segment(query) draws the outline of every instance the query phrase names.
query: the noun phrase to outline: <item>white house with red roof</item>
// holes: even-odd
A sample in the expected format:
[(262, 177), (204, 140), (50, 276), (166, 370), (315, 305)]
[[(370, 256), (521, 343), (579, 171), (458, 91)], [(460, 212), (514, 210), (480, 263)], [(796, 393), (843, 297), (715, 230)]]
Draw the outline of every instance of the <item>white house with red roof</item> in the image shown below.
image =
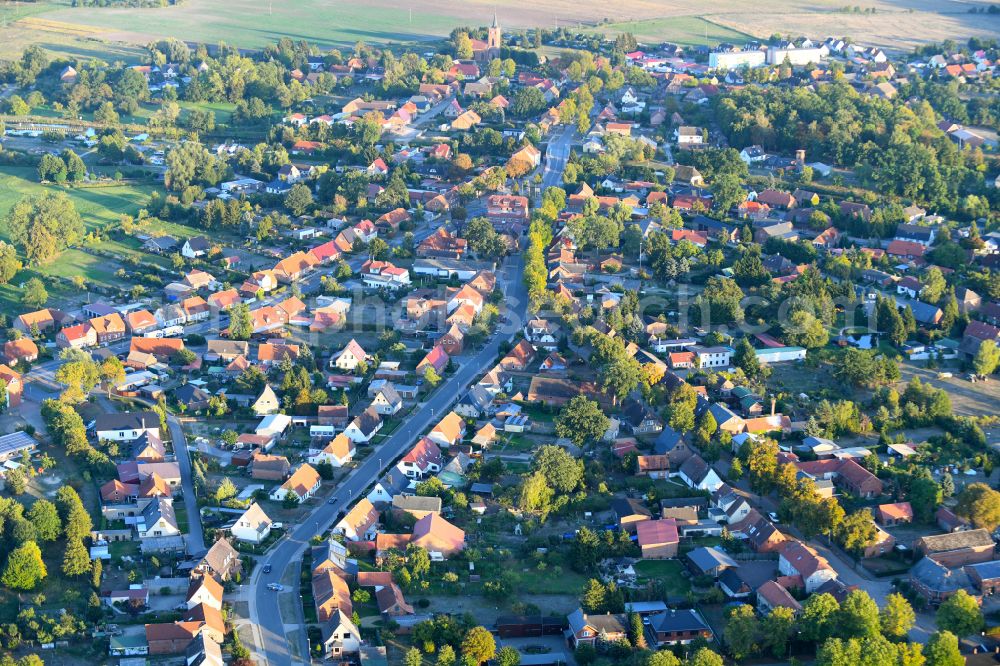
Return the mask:
[(414, 447), (397, 463), (396, 468), (407, 477), (417, 479), (422, 479), (441, 470), (444, 462), (441, 450), (436, 442), (425, 437), (420, 439)]
[(368, 361), (370, 357), (355, 339), (351, 339), (344, 349), (335, 355), (330, 362), (331, 367), (346, 371), (354, 371), (360, 363)]
[(781, 548), (779, 558), (779, 571), (786, 576), (801, 575), (806, 593), (811, 593), (827, 582), (837, 578), (837, 574), (826, 559), (821, 556), (812, 548), (798, 541), (789, 540)]
[(367, 171), (368, 175), (374, 177), (386, 176), (389, 172), (389, 167), (381, 157), (376, 159), (368, 166)]

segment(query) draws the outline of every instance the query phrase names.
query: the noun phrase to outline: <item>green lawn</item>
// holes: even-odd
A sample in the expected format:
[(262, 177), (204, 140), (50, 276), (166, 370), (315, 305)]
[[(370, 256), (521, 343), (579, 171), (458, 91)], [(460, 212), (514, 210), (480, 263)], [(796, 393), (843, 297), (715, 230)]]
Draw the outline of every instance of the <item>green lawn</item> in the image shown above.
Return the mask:
[(511, 569), (519, 581), (518, 586), (521, 594), (550, 594), (579, 595), (583, 590), (589, 578), (565, 568), (556, 575), (551, 569), (542, 570), (532, 567), (526, 571)]
[[(122, 185), (94, 188), (74, 188), (42, 185), (35, 181), (35, 170), (28, 167), (0, 167), (0, 219), (4, 219), (13, 205), (22, 197), (55, 191), (63, 191), (72, 199), (89, 232), (118, 219), (122, 213), (135, 214), (146, 202), (153, 189), (151, 185)], [(127, 286), (129, 281), (116, 278), (115, 273), (124, 265), (74, 248), (63, 251), (56, 260), (46, 265), (21, 271), (9, 284), (0, 285), (0, 311), (10, 314), (19, 314), (25, 310), (21, 300), (21, 285), (32, 277), (71, 278), (81, 274), (89, 284)], [(165, 265), (168, 260), (141, 253), (137, 240), (101, 242), (95, 247), (126, 256), (142, 256), (143, 260)], [(78, 306), (82, 299), (79, 291), (67, 285), (57, 282), (47, 284), (51, 305), (55, 307)], [(9, 240), (9, 234), (5, 224), (0, 222), (0, 240)], [(174, 232), (177, 225), (170, 225), (170, 230)], [(193, 235), (190, 230), (182, 237)]]
[[(134, 214), (146, 204), (153, 189), (152, 185), (146, 184), (141, 185), (125, 184), (103, 187), (78, 188), (43, 185), (37, 182), (36, 169), (29, 167), (0, 167), (0, 217), (5, 218), (14, 204), (24, 196), (56, 191), (63, 191), (72, 199), (86, 226), (89, 231), (118, 219), (122, 213)], [(0, 225), (0, 238), (8, 239), (6, 225)]]
[[(186, 111), (194, 110), (211, 111), (214, 115), (217, 124), (228, 124), (232, 115), (236, 108), (235, 104), (227, 102), (192, 102), (180, 101), (178, 103), (181, 108)], [(182, 118), (186, 117), (187, 113), (183, 113)]]
[(635, 563), (634, 568), (639, 578), (656, 579), (662, 581), (670, 595), (682, 596), (690, 590), (690, 580), (685, 576), (683, 565), (677, 560), (643, 560)]

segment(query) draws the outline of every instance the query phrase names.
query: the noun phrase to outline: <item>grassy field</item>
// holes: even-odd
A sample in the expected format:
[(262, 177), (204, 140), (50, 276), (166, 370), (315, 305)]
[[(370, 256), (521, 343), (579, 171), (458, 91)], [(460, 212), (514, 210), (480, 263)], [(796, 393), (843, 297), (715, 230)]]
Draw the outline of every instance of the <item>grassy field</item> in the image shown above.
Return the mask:
[(360, 40), (379, 43), (434, 39), (449, 32), (457, 23), (447, 11), (418, 10), (411, 13), (407, 7), (392, 3), (379, 4), (363, 3), (330, 3), (323, 0), (298, 0), (293, 3), (272, 3), (255, 0), (233, 0), (224, 3), (212, 0), (193, 0), (180, 6), (160, 9), (109, 9), (80, 11), (73, 8), (58, 9), (45, 15), (45, 19), (64, 31), (77, 31), (92, 37), (93, 30), (106, 39), (139, 42), (158, 36), (170, 36), (185, 40), (215, 43), (221, 39), (244, 47), (259, 48), (285, 37), (328, 45), (349, 46)]
[[(126, 184), (106, 187), (84, 188), (77, 188), (49, 186), (38, 183), (35, 169), (30, 167), (0, 167), (0, 219), (5, 219), (13, 205), (24, 196), (54, 191), (64, 191), (72, 199), (88, 230), (93, 230), (119, 218), (122, 213), (135, 214), (147, 201), (149, 196), (153, 190), (152, 186)], [(0, 227), (0, 239), (9, 239), (5, 222)]]
[(752, 38), (747, 33), (722, 26), (700, 17), (690, 16), (675, 17), (616, 22), (601, 25), (587, 31), (612, 35), (620, 33), (632, 33), (640, 42), (655, 43), (666, 41), (682, 46), (713, 45), (722, 42), (741, 44)]
[(547, 0), (543, 3), (515, 0), (500, 4), (479, 0), (458, 4), (440, 0), (368, 0), (363, 3), (332, 3), (321, 0), (298, 0), (292, 3), (252, 0), (187, 0), (181, 5), (162, 8), (72, 8), (69, 0), (42, 0), (30, 4), (0, 0), (0, 57), (13, 57), (29, 44), (38, 44), (57, 54), (83, 58), (138, 60), (142, 45), (162, 36), (214, 44), (221, 40), (247, 48), (258, 48), (284, 37), (301, 39), (327, 46), (351, 46), (359, 40), (378, 44), (433, 40), (447, 35), (454, 27), (486, 25), (496, 8), (502, 25), (511, 30), (541, 26), (578, 28), (592, 26), (603, 32), (627, 30), (648, 41), (666, 40), (685, 45), (743, 40), (747, 34), (762, 39), (775, 33), (813, 36), (848, 35), (858, 42), (909, 51), (914, 45), (951, 38), (964, 42), (970, 36), (995, 36), (1000, 30), (1000, 15), (970, 14), (968, 8), (989, 6), (988, 0), (972, 0), (962, 3), (942, 3), (936, 0), (872, 0), (858, 12), (844, 12), (840, 0), (778, 0), (765, 6), (736, 0), (720, 0), (708, 6), (695, 0), (628, 0), (613, 5), (595, 0)]
[[(27, 167), (1, 167), (0, 172), (0, 220), (4, 220), (10, 209), (21, 197), (59, 189), (70, 195), (88, 230), (97, 229), (117, 219), (122, 213), (135, 214), (145, 203), (152, 190), (150, 186), (125, 185), (87, 189), (44, 186), (36, 182), (34, 169)], [(65, 250), (53, 263), (30, 270), (23, 270), (7, 285), (0, 285), (0, 311), (9, 315), (23, 312), (21, 285), (32, 277), (70, 278), (80, 274), (91, 284), (126, 286), (127, 282), (116, 277), (115, 273), (122, 265), (77, 249)], [(56, 307), (80, 306), (81, 293), (67, 285), (57, 283), (48, 285), (50, 304)], [(124, 255), (139, 254), (138, 241), (121, 242), (110, 241), (96, 247)], [(4, 221), (0, 226), (0, 240), (10, 240)], [(163, 263), (166, 259), (154, 258), (154, 262)]]

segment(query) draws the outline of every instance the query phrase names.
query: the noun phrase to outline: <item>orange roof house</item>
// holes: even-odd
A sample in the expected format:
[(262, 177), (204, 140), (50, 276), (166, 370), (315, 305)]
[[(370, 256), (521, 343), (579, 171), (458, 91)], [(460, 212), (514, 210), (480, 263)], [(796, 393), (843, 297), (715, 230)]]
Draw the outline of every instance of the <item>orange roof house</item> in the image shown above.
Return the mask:
[(156, 357), (158, 361), (165, 362), (169, 361), (175, 354), (184, 348), (184, 341), (179, 338), (143, 338), (133, 337), (130, 341), (130, 353), (134, 352), (150, 354)]
[(350, 510), (334, 527), (333, 531), (351, 541), (359, 541), (373, 538), (375, 533), (380, 514), (371, 502), (364, 496)]
[(4, 357), (8, 363), (16, 363), (22, 361), (31, 362), (37, 359), (38, 355), (38, 346), (29, 338), (21, 338), (16, 340), (11, 340), (5, 343), (4, 348)]
[(156, 329), (159, 325), (154, 315), (147, 310), (137, 310), (127, 314), (125, 320), (129, 331), (134, 335), (139, 335), (146, 331)]
[(119, 339), (125, 336), (126, 332), (126, 326), (123, 318), (117, 312), (111, 314), (92, 318), (89, 322), (97, 337), (98, 344)]
[(322, 623), (328, 620), (339, 610), (349, 616), (353, 614), (353, 608), (348, 585), (335, 571), (328, 569), (315, 576), (312, 581), (313, 595), (316, 608), (318, 621)]
[(875, 513), (875, 517), (878, 522), (883, 525), (894, 525), (913, 522), (913, 510), (909, 502), (899, 502), (893, 503), (882, 504), (878, 506)]
[(466, 429), (466, 424), (463, 418), (455, 412), (451, 411), (434, 427), (428, 435), (428, 438), (442, 447), (449, 447), (457, 443), (464, 437)]
[(281, 501), (288, 495), (293, 495), (300, 501), (304, 501), (312, 496), (320, 486), (321, 480), (318, 472), (310, 464), (303, 464), (278, 488), (271, 493), (271, 499)]
[(232, 288), (211, 294), (206, 301), (210, 307), (216, 310), (226, 310), (241, 302), (241, 297), (239, 293), (236, 289)]
[(305, 252), (300, 251), (278, 262), (274, 268), (274, 273), (278, 280), (282, 282), (293, 282), (299, 279), (309, 270), (319, 263), (316, 257)]
[(504, 370), (521, 371), (525, 370), (535, 357), (535, 349), (527, 340), (522, 340), (500, 361), (500, 365)]
[(51, 309), (44, 309), (36, 311), (22, 314), (15, 319), (13, 326), (17, 329), (26, 334), (30, 333), (33, 326), (39, 331), (43, 331), (54, 326), (59, 321), (63, 320), (66, 317), (61, 312)]

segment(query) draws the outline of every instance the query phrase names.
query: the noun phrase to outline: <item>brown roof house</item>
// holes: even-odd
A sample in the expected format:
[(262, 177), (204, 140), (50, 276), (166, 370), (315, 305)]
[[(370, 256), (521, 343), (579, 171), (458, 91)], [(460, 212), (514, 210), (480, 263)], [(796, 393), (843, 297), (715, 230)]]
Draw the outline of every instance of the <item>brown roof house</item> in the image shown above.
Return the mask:
[(798, 541), (791, 540), (785, 543), (779, 553), (779, 571), (786, 576), (801, 575), (806, 593), (811, 593), (828, 581), (836, 578), (837, 574), (826, 559), (821, 556), (812, 548)]
[(221, 537), (213, 544), (195, 568), (195, 572), (215, 576), (224, 581), (228, 581), (241, 572), (242, 564), (238, 551), (233, 547), (227, 538)]
[(976, 529), (945, 534), (924, 536), (916, 540), (914, 547), (924, 555), (949, 568), (953, 568), (993, 560), (995, 544), (988, 530), (980, 528)]
[(459, 528), (453, 525), (438, 514), (431, 513), (418, 520), (414, 526), (410, 542), (427, 550), (432, 559), (444, 559), (464, 549), (465, 545), (465, 532)]
[(879, 505), (876, 509), (875, 518), (881, 525), (888, 526), (911, 523), (913, 519), (913, 511), (910, 502), (900, 502)]
[(284, 481), (290, 470), (290, 464), (287, 458), (283, 456), (264, 454), (256, 451), (251, 462), (251, 475), (253, 479), (273, 481)]

